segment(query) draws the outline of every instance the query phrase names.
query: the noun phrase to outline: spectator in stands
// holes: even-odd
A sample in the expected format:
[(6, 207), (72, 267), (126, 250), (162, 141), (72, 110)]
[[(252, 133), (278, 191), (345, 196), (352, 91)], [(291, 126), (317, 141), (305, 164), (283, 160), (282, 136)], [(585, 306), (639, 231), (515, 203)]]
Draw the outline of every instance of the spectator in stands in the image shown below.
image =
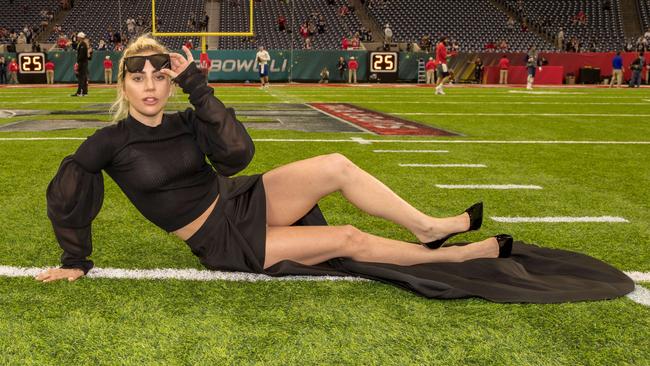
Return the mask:
[(113, 64), (111, 60), (109, 55), (105, 55), (105, 59), (103, 62), (104, 72), (104, 76), (105, 84), (112, 84), (113, 66)]
[(192, 39), (188, 39), (185, 43), (184, 46), (189, 49), (192, 50), (194, 47)]
[(338, 13), (340, 17), (344, 17), (348, 15), (350, 11), (348, 6), (346, 5), (348, 4), (344, 4), (339, 8)]
[(269, 54), (263, 46), (259, 46), (258, 51), (256, 55), (256, 60), (258, 64), (260, 80), (262, 89), (268, 88), (269, 84), (269, 69), (268, 62), (272, 60)]
[(308, 37), (304, 39), (304, 49), (308, 49), (308, 50), (312, 49), (312, 44), (311, 37)]
[(105, 41), (102, 39), (100, 39), (97, 50), (103, 51), (107, 50), (107, 47)]
[(48, 84), (52, 84), (54, 83), (54, 79), (55, 65), (52, 61), (48, 59), (45, 65), (46, 75), (46, 83)]
[(136, 34), (140, 35), (142, 33), (144, 26), (144, 19), (142, 15), (138, 15), (136, 22)]
[(351, 43), (350, 44), (352, 48), (356, 50), (360, 48), (360, 37), (358, 32), (357, 32), (352, 39)]
[(58, 38), (57, 42), (57, 46), (62, 50), (67, 50), (68, 44), (68, 40), (64, 33)]
[(7, 74), (6, 76), (7, 67), (6, 63), (5, 58), (4, 56), (0, 56), (0, 84), (6, 84), (7, 82)]
[(385, 40), (387, 43), (391, 43), (392, 42), (393, 32), (388, 23), (387, 23), (384, 28), (384, 32)]
[(302, 23), (299, 29), (299, 33), (303, 40), (309, 37), (309, 33), (308, 26), (306, 22), (305, 22), (303, 23)]
[(344, 76), (346, 71), (348, 67), (347, 63), (344, 58), (343, 56), (340, 56), (337, 64), (337, 68), (339, 72), (339, 77), (342, 82), (346, 81)]
[(487, 52), (493, 52), (496, 48), (495, 43), (491, 40), (487, 42), (484, 47)]
[(325, 67), (321, 70), (320, 75), (320, 77), (319, 84), (326, 83), (328, 83), (329, 79), (329, 71), (327, 67)]
[(611, 88), (616, 81), (618, 87), (621, 87), (623, 80), (622, 81), (624, 68), (623, 65), (623, 59), (621, 55), (620, 51), (616, 53), (616, 54), (612, 60), (612, 76), (609, 87)]
[(442, 37), (436, 46), (436, 53), (437, 75), (438, 79), (436, 83), (436, 87), (435, 92), (436, 95), (444, 95), (445, 93), (443, 89), (445, 84), (449, 79), (449, 70), (447, 64), (447, 49), (448, 37)]
[(559, 30), (556, 37), (556, 45), (557, 49), (562, 50), (564, 49), (564, 40), (565, 34), (563, 30), (563, 28), (559, 28)]
[(507, 21), (506, 24), (507, 29), (512, 30), (516, 29), (515, 28), (515, 21), (513, 17), (511, 16), (509, 16)]
[(205, 12), (202, 24), (202, 30), (206, 31), (208, 30), (209, 20), (210, 18), (207, 12)]
[(20, 32), (20, 33), (16, 40), (16, 44), (26, 44), (27, 42), (27, 40), (24, 32)]
[(484, 68), (484, 66), (482, 60), (478, 56), (474, 62), (474, 74), (475, 80), (477, 84), (482, 84), (482, 79)]
[(499, 65), (500, 75), (499, 84), (508, 84), (508, 74), (510, 63), (509, 59), (508, 59), (507, 55), (504, 54), (499, 61)]
[(9, 62), (9, 84), (18, 84), (17, 74), (18, 72), (18, 65), (15, 59), (10, 57)]
[(278, 21), (278, 31), (281, 32), (285, 32), (286, 30), (286, 24), (287, 20), (285, 16), (284, 15), (280, 15), (278, 18), (277, 23)]
[(347, 37), (345, 36), (343, 36), (341, 43), (341, 47), (343, 50), (347, 50), (349, 46), (349, 42)]
[(425, 65), (426, 79), (426, 84), (434, 84), (435, 82), (435, 72), (436, 64), (433, 57), (430, 57)]
[(649, 39), (650, 39), (650, 28), (648, 28), (644, 34), (644, 38)]
[(358, 62), (354, 59), (356, 58), (352, 56), (351, 58), (350, 56), (350, 60), (348, 63), (348, 83), (357, 83), (357, 78)]
[(326, 21), (323, 15), (319, 15), (319, 17), (317, 25), (317, 33), (320, 34), (324, 34), (325, 32)]
[(500, 51), (505, 51), (507, 50), (509, 46), (506, 40), (504, 39), (503, 39), (499, 42), (499, 46), (498, 47)]
[(640, 87), (641, 81), (641, 72), (643, 67), (643, 63), (642, 59), (643, 57), (643, 53), (641, 52), (638, 57), (634, 59), (630, 65), (630, 68), (632, 72), (632, 76), (629, 82), (629, 87)]

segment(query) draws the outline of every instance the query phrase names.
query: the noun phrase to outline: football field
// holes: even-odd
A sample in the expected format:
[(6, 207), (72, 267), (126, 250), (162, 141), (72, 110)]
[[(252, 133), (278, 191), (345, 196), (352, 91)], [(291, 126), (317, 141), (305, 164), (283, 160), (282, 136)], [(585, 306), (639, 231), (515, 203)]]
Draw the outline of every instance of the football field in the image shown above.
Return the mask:
[[(273, 85), (265, 91), (251, 86), (215, 86), (215, 95), (236, 110), (256, 143), (256, 156), (242, 175), (264, 172), (292, 161), (334, 152), (342, 153), (422, 211), (435, 216), (455, 216), (475, 202), (484, 201), (486, 213), (481, 231), (456, 236), (453, 241), (474, 241), (503, 232), (535, 245), (581, 252), (607, 262), (634, 277), (637, 287), (633, 295), (613, 300), (559, 304), (497, 304), (480, 299), (428, 300), (385, 284), (347, 279), (341, 281), (224, 276), (200, 277), (204, 270), (185, 243), (143, 218), (106, 173), (104, 206), (93, 224), (93, 261), (106, 273), (74, 282), (39, 283), (30, 277), (37, 269), (57, 265), (60, 252), (46, 214), (45, 190), (64, 156), (72, 154), (93, 128), (49, 129), (60, 122), (95, 121), (94, 127), (109, 123), (108, 107), (115, 97), (115, 89), (91, 86), (89, 96), (72, 98), (73, 88), (0, 88), (0, 177), (0, 365), (93, 364), (428, 365), (650, 365), (650, 89), (538, 88), (530, 93), (521, 88), (448, 87), (446, 96), (434, 96), (433, 89), (413, 86), (334, 87)], [(309, 103), (347, 103), (455, 133), (453, 137), (379, 135), (361, 131), (327, 132), (291, 128), (275, 113)], [(331, 225), (352, 224), (366, 232), (413, 242), (416, 237), (397, 225), (365, 214), (348, 203), (339, 193), (321, 200), (323, 213)], [(180, 89), (167, 106), (171, 112), (190, 106)], [(131, 278), (142, 272), (117, 270), (151, 270), (149, 278)]]

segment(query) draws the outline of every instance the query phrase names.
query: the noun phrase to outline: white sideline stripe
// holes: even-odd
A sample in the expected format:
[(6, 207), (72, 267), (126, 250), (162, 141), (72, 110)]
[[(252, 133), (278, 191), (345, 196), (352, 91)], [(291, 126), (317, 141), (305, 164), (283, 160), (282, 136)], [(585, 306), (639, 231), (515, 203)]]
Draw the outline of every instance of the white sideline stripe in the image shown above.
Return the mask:
[(486, 168), (487, 166), (483, 164), (404, 164), (400, 163), (399, 166), (402, 167), (422, 167), (445, 168), (453, 168), (457, 167), (460, 168)]
[(636, 285), (634, 291), (626, 295), (628, 298), (635, 302), (646, 306), (650, 306), (650, 290), (642, 286), (638, 285)]
[[(189, 269), (176, 269), (172, 268), (160, 269), (131, 269), (109, 268), (93, 268), (88, 272), (87, 277), (92, 278), (129, 279), (149, 279), (162, 280), (169, 279), (203, 281), (215, 281), (219, 280), (232, 281), (260, 282), (263, 281), (294, 281), (298, 280), (307, 281), (369, 281), (360, 277), (344, 276), (294, 276), (274, 277), (262, 274), (249, 273), (243, 272), (229, 272)], [(30, 267), (32, 268), (6, 266), (0, 266), (0, 276), (7, 277), (33, 277), (50, 267), (40, 268)]]
[(435, 184), (436, 188), (451, 189), (492, 189), (499, 190), (522, 189), (532, 189), (537, 190), (544, 189), (540, 186), (534, 185), (516, 185), (514, 184), (498, 185), (454, 185)]
[(601, 222), (624, 223), (628, 223), (629, 221), (622, 217), (604, 216), (599, 217), (491, 217), (492, 220), (497, 222), (514, 223), (533, 223), (537, 222), (548, 223), (558, 223), (581, 222)]
[(645, 272), (630, 271), (625, 273), (636, 282), (650, 282), (650, 272)]
[[(438, 112), (404, 112), (400, 113), (389, 113), (393, 115), (406, 116), (533, 116), (566, 117), (650, 117), (650, 114), (605, 114), (587, 113), (583, 114), (573, 113), (470, 113)], [(398, 104), (403, 102), (394, 102)]]
[(374, 153), (447, 153), (450, 151), (446, 150), (373, 150)]
[[(384, 140), (378, 139), (371, 139), (355, 138), (355, 140), (349, 139), (316, 139), (262, 138), (253, 140), (257, 142), (323, 142), (327, 143), (338, 142), (348, 142), (361, 143), (361, 141), (373, 143), (404, 143), (459, 144), (573, 144), (596, 145), (650, 145), (650, 141), (603, 141), (549, 140), (454, 140), (414, 140), (408, 139), (400, 140), (388, 139)], [(87, 138), (77, 137), (11, 137), (7, 138), (0, 138), (0, 141), (38, 141), (61, 140), (84, 140)]]
[[(360, 282), (371, 281), (363, 278), (348, 276), (295, 276), (273, 277), (261, 274), (238, 272), (226, 272), (191, 269), (148, 269), (93, 268), (87, 273), (88, 278), (126, 279), (145, 280), (167, 280), (171, 279), (187, 281), (216, 281), (220, 280), (229, 281), (261, 282), (266, 281), (345, 281)], [(24, 267), (4, 266), (0, 265), (0, 277), (33, 277), (51, 267), (34, 267), (28, 268)], [(626, 296), (633, 301), (646, 306), (650, 306), (650, 290), (636, 284), (635, 290)], [(624, 272), (636, 282), (644, 281), (650, 278), (650, 273), (634, 272)]]

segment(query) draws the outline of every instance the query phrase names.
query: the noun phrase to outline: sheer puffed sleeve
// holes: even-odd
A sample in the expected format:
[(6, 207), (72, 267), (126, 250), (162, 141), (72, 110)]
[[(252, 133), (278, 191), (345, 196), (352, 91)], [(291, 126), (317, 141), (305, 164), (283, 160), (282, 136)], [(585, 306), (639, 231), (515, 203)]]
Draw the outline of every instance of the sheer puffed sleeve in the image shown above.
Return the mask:
[(244, 169), (252, 160), (255, 150), (253, 142), (242, 123), (238, 121), (232, 108), (226, 108), (222, 102), (213, 95), (213, 89), (207, 85), (206, 77), (200, 72), (194, 63), (190, 63), (187, 68), (174, 79), (189, 96), (190, 103), (194, 106), (194, 111), (190, 108), (181, 113), (181, 117), (194, 131), (199, 146), (220, 174), (227, 176), (233, 175)]
[(81, 268), (86, 274), (93, 266), (93, 262), (86, 258), (92, 253), (91, 222), (97, 215), (102, 205), (104, 188), (102, 172), (91, 173), (82, 168), (71, 156), (67, 156), (62, 162), (57, 173), (48, 186), (46, 194), (47, 202), (47, 214), (51, 221), (57, 241), (64, 252), (61, 257), (62, 268)]

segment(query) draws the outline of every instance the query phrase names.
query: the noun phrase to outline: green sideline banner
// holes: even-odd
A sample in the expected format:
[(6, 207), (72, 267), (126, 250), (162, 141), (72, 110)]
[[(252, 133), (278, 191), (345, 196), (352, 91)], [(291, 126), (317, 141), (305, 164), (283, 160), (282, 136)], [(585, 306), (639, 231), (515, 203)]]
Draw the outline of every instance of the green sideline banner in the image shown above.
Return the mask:
[[(359, 82), (368, 81), (368, 51), (347, 51), (329, 50), (325, 51), (307, 50), (298, 50), (292, 52), (288, 50), (271, 50), (270, 80), (280, 82), (292, 81), (313, 82), (320, 80), (321, 70), (326, 66), (330, 73), (329, 82), (347, 81), (347, 71), (341, 76), (337, 69), (337, 63), (340, 56), (344, 57), (348, 61), (353, 55), (359, 63), (358, 76)], [(209, 82), (250, 82), (255, 83), (259, 81), (258, 70), (258, 65), (255, 59), (256, 50), (208, 50), (208, 56), (211, 60), (211, 69), (209, 75)], [(47, 53), (47, 58), (52, 60), (55, 65), (55, 82), (64, 83), (77, 83), (73, 68), (76, 61), (76, 51), (56, 51)], [(103, 51), (94, 51), (89, 64), (89, 81), (96, 83), (104, 82), (103, 62), (108, 55), (113, 62), (113, 83), (117, 79), (118, 62), (121, 57), (121, 52)], [(426, 59), (430, 55), (423, 53), (414, 53), (400, 52), (399, 57), (399, 65), (398, 76), (401, 81), (417, 81), (418, 59), (422, 58)], [(200, 51), (192, 51), (196, 62), (198, 62)], [(14, 57), (17, 55), (8, 53), (4, 56)]]

